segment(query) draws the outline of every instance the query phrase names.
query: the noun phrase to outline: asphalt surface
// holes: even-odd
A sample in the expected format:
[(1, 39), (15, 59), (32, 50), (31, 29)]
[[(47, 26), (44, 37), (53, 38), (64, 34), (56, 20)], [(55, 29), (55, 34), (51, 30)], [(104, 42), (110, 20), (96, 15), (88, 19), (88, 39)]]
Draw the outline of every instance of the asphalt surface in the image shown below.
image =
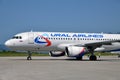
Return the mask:
[(100, 58), (96, 61), (89, 61), (87, 57), (86, 58), (85, 56), (83, 61), (79, 61), (72, 59), (70, 59), (66, 57), (60, 57), (56, 58), (50, 57), (33, 57), (33, 60), (28, 61), (27, 62), (26, 57), (0, 57), (0, 80), (120, 80), (120, 59), (115, 56), (109, 56), (105, 57), (102, 57)]

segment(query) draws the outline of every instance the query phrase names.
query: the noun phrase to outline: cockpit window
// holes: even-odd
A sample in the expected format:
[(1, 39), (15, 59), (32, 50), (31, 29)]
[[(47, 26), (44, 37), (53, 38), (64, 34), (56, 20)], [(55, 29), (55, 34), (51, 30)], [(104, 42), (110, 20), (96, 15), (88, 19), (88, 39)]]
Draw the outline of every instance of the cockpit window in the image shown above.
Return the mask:
[(11, 39), (22, 39), (22, 37), (20, 36), (15, 36)]

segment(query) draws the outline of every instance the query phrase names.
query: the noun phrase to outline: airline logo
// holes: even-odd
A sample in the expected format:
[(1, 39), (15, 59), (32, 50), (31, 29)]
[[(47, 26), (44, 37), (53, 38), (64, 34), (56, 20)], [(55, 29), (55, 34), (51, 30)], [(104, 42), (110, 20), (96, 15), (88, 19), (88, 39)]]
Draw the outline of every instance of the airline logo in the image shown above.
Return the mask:
[(49, 40), (45, 37), (44, 38), (44, 34), (43, 36), (41, 35), (40, 35), (36, 37), (34, 41), (35, 41), (35, 43), (47, 46), (51, 46), (51, 41)]
[(105, 37), (101, 34), (92, 34), (80, 33), (69, 34), (67, 33), (63, 34), (65, 33), (51, 33), (50, 36), (53, 37), (76, 37), (80, 38), (78, 37), (91, 38), (102, 38)]
[(89, 33), (75, 33), (71, 34), (67, 33), (48, 33), (50, 34), (45, 33), (43, 34), (42, 35), (42, 36), (49, 37), (71, 37), (84, 38), (103, 38), (104, 37), (103, 34)]

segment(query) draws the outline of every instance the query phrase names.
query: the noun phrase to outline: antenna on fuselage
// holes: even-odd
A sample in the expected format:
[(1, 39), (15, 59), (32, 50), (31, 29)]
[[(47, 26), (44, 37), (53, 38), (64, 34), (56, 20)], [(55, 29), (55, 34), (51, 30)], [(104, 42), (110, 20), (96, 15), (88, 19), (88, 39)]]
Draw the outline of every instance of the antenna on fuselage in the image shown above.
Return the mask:
[(29, 32), (34, 32), (32, 30)]

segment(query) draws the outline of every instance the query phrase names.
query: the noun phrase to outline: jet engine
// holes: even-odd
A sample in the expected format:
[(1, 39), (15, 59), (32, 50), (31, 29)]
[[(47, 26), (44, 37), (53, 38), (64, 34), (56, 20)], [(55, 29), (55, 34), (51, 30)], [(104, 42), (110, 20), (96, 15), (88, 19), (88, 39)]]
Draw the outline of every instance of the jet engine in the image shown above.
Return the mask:
[(50, 50), (49, 55), (53, 57), (58, 57), (66, 55), (65, 54), (64, 50), (63, 52), (61, 51), (51, 51)]
[(84, 47), (72, 46), (68, 46), (70, 47), (66, 47), (66, 53), (68, 57), (82, 57), (87, 51), (88, 50)]

